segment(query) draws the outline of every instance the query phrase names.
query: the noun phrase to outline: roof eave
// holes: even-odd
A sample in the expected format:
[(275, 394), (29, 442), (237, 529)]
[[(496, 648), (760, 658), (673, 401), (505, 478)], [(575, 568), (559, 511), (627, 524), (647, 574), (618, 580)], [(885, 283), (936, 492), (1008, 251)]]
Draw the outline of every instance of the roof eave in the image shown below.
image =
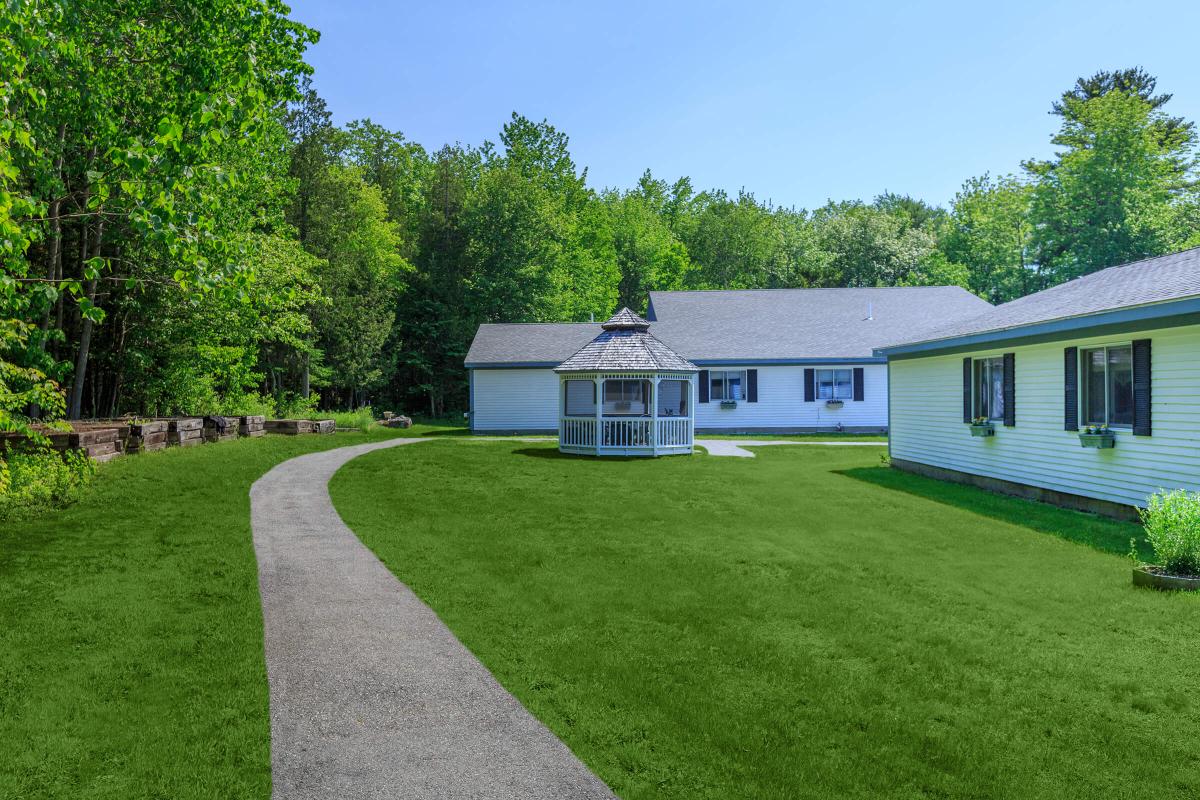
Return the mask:
[(512, 369), (535, 368), (553, 368), (562, 362), (558, 361), (523, 361), (501, 362), (490, 362), (468, 361), (463, 363), (466, 369)]
[(1035, 344), (1086, 335), (1097, 335), (1200, 324), (1200, 296), (1122, 308), (1041, 322), (935, 340), (906, 343), (875, 349), (875, 354), (890, 359), (920, 357), (983, 349), (989, 345)]

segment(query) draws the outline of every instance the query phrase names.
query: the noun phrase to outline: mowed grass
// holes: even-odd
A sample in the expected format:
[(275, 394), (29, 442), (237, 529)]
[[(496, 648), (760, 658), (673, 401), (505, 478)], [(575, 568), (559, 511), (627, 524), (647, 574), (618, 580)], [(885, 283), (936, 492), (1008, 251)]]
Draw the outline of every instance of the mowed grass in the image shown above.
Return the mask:
[(376, 452), (352, 461), (336, 475), (330, 491), (342, 516), (391, 569), (429, 603), (497, 678), (624, 798), (787, 798), (870, 797), (1075, 798), (1196, 797), (1200, 792), (1200, 597), (1133, 589), (1127, 560), (1108, 551), (1140, 532), (1133, 526), (959, 488), (946, 495), (927, 479), (882, 480), (875, 448), (780, 447), (759, 449), (754, 460), (702, 456), (653, 460), (603, 460), (563, 457), (550, 444), (446, 439), (440, 443)]
[(271, 789), (268, 696), (262, 638), (262, 618), (249, 518), (249, 485), (276, 463), (305, 452), (389, 437), (383, 434), (292, 437), (266, 437), (121, 458), (103, 467), (80, 504), (33, 520), (0, 523), (0, 798), (7, 800), (42, 798), (269, 798)]

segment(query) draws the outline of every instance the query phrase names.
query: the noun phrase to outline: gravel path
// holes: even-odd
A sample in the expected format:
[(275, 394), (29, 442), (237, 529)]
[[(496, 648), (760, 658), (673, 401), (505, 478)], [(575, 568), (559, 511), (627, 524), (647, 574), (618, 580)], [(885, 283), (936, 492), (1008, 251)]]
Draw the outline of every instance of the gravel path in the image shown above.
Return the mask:
[[(349, 798), (613, 798), (611, 792), (547, 729), (510, 695), (434, 614), (386, 569), (343, 523), (330, 502), (326, 484), (338, 468), (352, 458), (372, 450), (416, 443), (422, 439), (395, 439), (301, 456), (280, 464), (257, 481), (250, 490), (253, 539), (258, 561), (270, 695), (273, 795), (278, 800)], [(380, 492), (403, 492), (403, 475), (378, 486)]]

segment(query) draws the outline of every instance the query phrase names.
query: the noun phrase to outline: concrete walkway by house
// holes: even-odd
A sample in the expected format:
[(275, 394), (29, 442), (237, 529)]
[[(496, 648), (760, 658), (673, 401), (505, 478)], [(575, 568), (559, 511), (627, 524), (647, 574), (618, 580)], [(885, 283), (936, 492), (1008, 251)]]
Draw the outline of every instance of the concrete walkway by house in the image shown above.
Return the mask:
[(712, 456), (725, 456), (749, 458), (755, 457), (754, 453), (743, 448), (750, 447), (786, 445), (843, 446), (887, 446), (887, 442), (855, 441), (818, 441), (796, 440), (730, 440), (702, 439), (698, 438), (694, 441), (696, 446), (704, 448)]
[[(562, 743), (501, 686), (425, 604), (395, 578), (340, 520), (328, 496), (327, 482), (341, 465), (358, 455), (381, 448), (412, 444), (421, 439), (395, 439), (301, 456), (278, 465), (255, 483), (251, 490), (252, 523), (264, 615), (265, 648), (270, 690), (273, 797), (279, 800), (349, 798), (613, 798), (611, 792)], [(404, 475), (395, 475), (379, 492), (403, 492)]]

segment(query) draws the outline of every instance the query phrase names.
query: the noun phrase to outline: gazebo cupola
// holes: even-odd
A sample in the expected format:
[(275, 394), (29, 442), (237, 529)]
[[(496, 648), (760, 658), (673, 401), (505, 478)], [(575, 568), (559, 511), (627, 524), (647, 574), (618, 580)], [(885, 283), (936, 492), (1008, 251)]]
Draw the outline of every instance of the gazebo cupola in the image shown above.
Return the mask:
[(560, 378), (559, 451), (598, 455), (652, 455), (689, 454), (693, 451), (695, 380), (699, 368), (673, 351), (649, 332), (650, 323), (626, 307), (602, 324), (602, 333), (555, 369)]

